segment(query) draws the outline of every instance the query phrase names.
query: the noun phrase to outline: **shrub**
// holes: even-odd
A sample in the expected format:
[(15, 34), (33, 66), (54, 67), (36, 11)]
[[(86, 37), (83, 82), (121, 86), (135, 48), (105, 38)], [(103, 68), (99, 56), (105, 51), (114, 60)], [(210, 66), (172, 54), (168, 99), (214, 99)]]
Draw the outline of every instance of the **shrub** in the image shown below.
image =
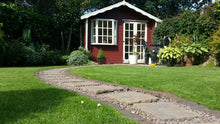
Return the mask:
[(88, 56), (88, 59), (91, 55), (91, 53), (85, 49), (84, 50), (81, 46), (78, 50), (82, 52), (87, 56)]
[(208, 49), (207, 49), (200, 44), (193, 43), (191, 44), (182, 44), (182, 46), (180, 48), (181, 51), (188, 56), (196, 56), (201, 55), (207, 53), (208, 53)]
[(67, 63), (69, 65), (81, 65), (88, 64), (89, 60), (88, 56), (85, 55), (82, 51), (78, 50), (74, 51), (73, 51), (68, 58)]
[(165, 47), (160, 49), (158, 54), (158, 58), (163, 61), (166, 62), (172, 66), (172, 65), (176, 64), (177, 59), (180, 58), (181, 58), (182, 54), (179, 50), (178, 48), (166, 47), (165, 45)]
[(99, 49), (97, 56), (97, 58), (106, 58), (106, 57), (103, 50), (101, 49)]

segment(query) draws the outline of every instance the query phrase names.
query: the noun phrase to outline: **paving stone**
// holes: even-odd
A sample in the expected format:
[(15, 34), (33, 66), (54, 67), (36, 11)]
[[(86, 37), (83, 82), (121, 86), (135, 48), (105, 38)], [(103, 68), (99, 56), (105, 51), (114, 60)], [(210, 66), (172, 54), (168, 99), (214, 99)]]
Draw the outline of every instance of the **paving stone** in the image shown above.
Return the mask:
[(211, 122), (209, 123), (198, 123), (201, 124), (220, 124), (219, 122)]
[(97, 86), (89, 86), (81, 87), (79, 88), (90, 93), (97, 94), (105, 93), (110, 92), (123, 90), (123, 88), (121, 87), (112, 86), (108, 85), (101, 85)]
[(58, 79), (54, 79), (52, 80), (56, 82), (67, 83), (72, 83), (83, 82), (83, 80), (79, 79), (64, 79), (62, 80)]
[(127, 91), (129, 92), (123, 92), (115, 94), (108, 94), (103, 96), (109, 98), (114, 99), (122, 103), (124, 103), (130, 105), (135, 103), (148, 102), (154, 102), (158, 100), (158, 98), (154, 96), (147, 94), (146, 94), (139, 92), (131, 91)]
[(96, 86), (100, 85), (100, 83), (86, 82), (76, 82), (74, 83), (67, 83), (64, 85), (73, 86), (71, 87), (76, 87), (89, 86)]
[(64, 78), (69, 76), (61, 75), (44, 75), (44, 77), (51, 78), (63, 78), (64, 76)]
[(49, 80), (61, 80), (59, 81), (64, 80), (72, 80), (72, 78), (68, 77), (64, 77), (60, 78), (62, 77), (56, 78), (57, 77), (52, 78), (51, 76), (51, 78), (45, 77), (43, 77)]
[(190, 120), (194, 118), (195, 117), (199, 117), (200, 115), (192, 111), (184, 109), (185, 108), (180, 107), (177, 105), (170, 103), (160, 102), (156, 102), (158, 103), (144, 103), (134, 104), (134, 107), (148, 114), (150, 114), (155, 117), (162, 120)]

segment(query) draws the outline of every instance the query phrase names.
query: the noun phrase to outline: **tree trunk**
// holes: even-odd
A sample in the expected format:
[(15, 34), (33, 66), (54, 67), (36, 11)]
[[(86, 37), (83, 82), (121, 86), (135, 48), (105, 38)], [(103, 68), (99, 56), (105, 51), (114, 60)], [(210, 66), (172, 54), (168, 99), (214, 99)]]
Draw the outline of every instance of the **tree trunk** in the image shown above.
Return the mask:
[(219, 62), (217, 58), (217, 54), (215, 54), (213, 55), (214, 61), (214, 66), (217, 67), (219, 66)]
[(72, 26), (71, 24), (70, 30), (68, 42), (67, 46), (67, 50), (69, 50), (70, 46), (71, 39), (72, 33)]
[(61, 31), (61, 38), (62, 42), (61, 40), (62, 44), (62, 50), (66, 49), (64, 47), (64, 40), (63, 31)]

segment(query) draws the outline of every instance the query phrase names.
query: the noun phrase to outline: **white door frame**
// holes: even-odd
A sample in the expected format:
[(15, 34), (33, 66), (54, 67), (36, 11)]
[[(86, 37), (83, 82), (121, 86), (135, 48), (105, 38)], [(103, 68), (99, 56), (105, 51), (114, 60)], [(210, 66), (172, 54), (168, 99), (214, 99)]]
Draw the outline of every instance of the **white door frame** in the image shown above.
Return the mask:
[[(133, 24), (133, 35), (136, 35), (137, 33), (137, 24), (145, 24), (145, 36), (144, 40), (147, 41), (147, 22), (143, 21), (124, 21), (123, 24), (123, 63), (129, 63), (129, 60), (127, 59), (125, 59), (125, 33), (126, 29), (125, 31), (125, 25), (126, 23)], [(143, 59), (142, 60), (138, 60), (138, 63), (145, 63), (145, 48), (143, 51)]]

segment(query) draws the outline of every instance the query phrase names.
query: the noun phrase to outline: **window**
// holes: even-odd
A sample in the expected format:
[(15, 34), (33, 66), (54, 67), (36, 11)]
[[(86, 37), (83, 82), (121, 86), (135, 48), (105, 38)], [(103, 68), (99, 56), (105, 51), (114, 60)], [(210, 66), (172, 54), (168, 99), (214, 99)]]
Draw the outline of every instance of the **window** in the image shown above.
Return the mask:
[(113, 19), (96, 19), (91, 21), (91, 44), (94, 45), (117, 45), (117, 21)]

